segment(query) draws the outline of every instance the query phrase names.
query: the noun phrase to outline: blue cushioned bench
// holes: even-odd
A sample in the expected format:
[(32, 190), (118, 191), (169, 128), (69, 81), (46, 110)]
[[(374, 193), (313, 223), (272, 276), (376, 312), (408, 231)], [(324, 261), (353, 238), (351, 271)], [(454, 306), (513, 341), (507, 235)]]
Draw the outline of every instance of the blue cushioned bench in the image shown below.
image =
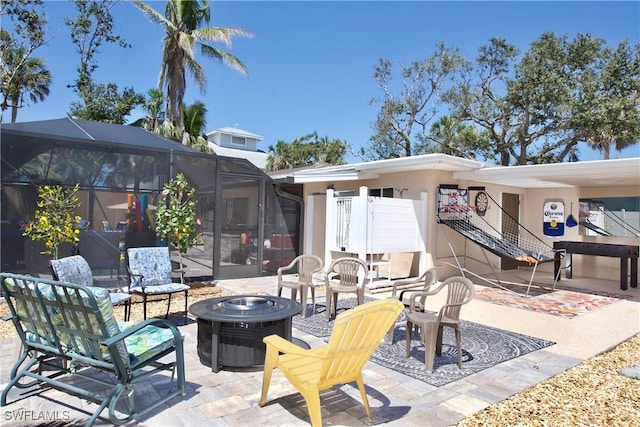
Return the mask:
[[(102, 288), (85, 286), (8, 273), (0, 273), (0, 288), (11, 312), (5, 319), (13, 322), (22, 344), (21, 354), (11, 370), (10, 381), (1, 394), (1, 407), (6, 405), (9, 391), (13, 388), (31, 388), (44, 384), (96, 403), (98, 407), (87, 422), (87, 427), (92, 425), (108, 407), (108, 422), (115, 424), (125, 424), (179, 395), (186, 395), (183, 338), (175, 325), (165, 319), (149, 319), (139, 323), (116, 321), (108, 291)], [(164, 370), (170, 381), (166, 393), (151, 401), (147, 395), (143, 397), (144, 407), (136, 408), (136, 384), (152, 375), (160, 375)], [(102, 384), (103, 391), (96, 392), (97, 387), (81, 386), (92, 382)], [(68, 381), (71, 374), (90, 381)], [(112, 378), (108, 382), (104, 380), (104, 371)]]

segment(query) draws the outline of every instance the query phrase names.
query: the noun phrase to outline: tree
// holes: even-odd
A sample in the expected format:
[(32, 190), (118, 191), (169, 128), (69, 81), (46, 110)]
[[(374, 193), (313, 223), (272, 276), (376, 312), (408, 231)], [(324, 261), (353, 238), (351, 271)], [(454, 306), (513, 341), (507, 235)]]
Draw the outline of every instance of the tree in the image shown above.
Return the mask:
[(180, 173), (174, 178), (165, 184), (161, 197), (160, 203), (156, 212), (156, 234), (168, 240), (179, 251), (180, 268), (183, 268), (182, 254), (184, 254), (197, 243), (196, 226), (196, 208), (195, 189), (190, 186), (184, 175)]
[[(8, 109), (12, 108), (12, 121), (15, 122), (17, 115), (17, 109), (23, 106), (24, 98), (24, 92), (29, 94), (29, 99), (33, 102), (42, 101), (48, 94), (51, 76), (44, 66), (44, 60), (33, 57), (34, 51), (49, 42), (45, 39), (46, 16), (39, 9), (42, 5), (42, 0), (23, 0), (15, 1), (0, 0), (0, 19), (3, 25), (0, 29), (0, 95), (1, 101), (0, 108), (3, 112)], [(12, 31), (6, 21), (14, 22)]]
[(184, 132), (182, 136), (182, 143), (202, 152), (210, 152), (207, 140), (204, 134), (206, 126), (206, 119), (207, 109), (204, 103), (200, 101), (195, 101), (194, 103), (186, 106), (184, 110)]
[(167, 106), (166, 110), (169, 120), (180, 127), (183, 123), (184, 109), (184, 97), (186, 89), (186, 74), (187, 68), (203, 95), (206, 88), (206, 78), (204, 70), (196, 60), (195, 51), (198, 45), (202, 55), (218, 60), (230, 67), (246, 75), (247, 70), (244, 64), (239, 59), (227, 52), (212, 46), (208, 43), (224, 42), (230, 48), (233, 36), (252, 36), (251, 32), (238, 28), (214, 27), (202, 27), (210, 22), (210, 11), (208, 0), (169, 0), (166, 5), (164, 16), (142, 1), (137, 0), (133, 2), (151, 22), (162, 26), (165, 32), (162, 63), (159, 81), (159, 86), (165, 89)]
[(484, 158), (492, 158), (493, 154), (489, 147), (490, 143), (489, 138), (486, 132), (478, 132), (476, 128), (470, 125), (466, 124), (455, 118), (447, 116), (443, 116), (431, 126), (429, 135), (426, 135), (426, 139), (433, 141), (434, 145), (427, 150), (431, 152), (437, 152), (459, 157), (474, 159), (481, 157)]
[(98, 66), (95, 56), (104, 43), (113, 43), (124, 48), (131, 47), (123, 38), (114, 33), (113, 18), (110, 10), (117, 4), (119, 0), (73, 0), (79, 15), (74, 19), (65, 17), (65, 24), (69, 27), (71, 39), (80, 55), (80, 63), (77, 69), (78, 75), (74, 83), (69, 85), (79, 96), (81, 100), (72, 104), (70, 114), (75, 117), (91, 120), (123, 124), (126, 118), (135, 107), (143, 102), (144, 97), (136, 93), (133, 88), (125, 88), (121, 94), (116, 83), (98, 84), (93, 81), (92, 75)]
[(114, 83), (98, 84), (91, 82), (83, 88), (84, 102), (73, 102), (70, 108), (69, 114), (74, 118), (117, 124), (124, 124), (133, 109), (144, 102), (144, 97), (135, 92), (133, 88), (126, 88), (121, 94), (118, 90), (118, 86)]
[(319, 139), (316, 131), (302, 137), (294, 139), (291, 143), (279, 140), (274, 147), (272, 144), (268, 149), (269, 153), (266, 164), (266, 170), (273, 171), (314, 164), (327, 164), (340, 165), (345, 163), (343, 158), (349, 144), (338, 139), (332, 140), (325, 136)]
[(81, 205), (76, 195), (78, 188), (77, 184), (72, 190), (66, 190), (60, 186), (43, 186), (38, 189), (39, 196), (34, 221), (30, 222), (25, 230), (24, 235), (35, 241), (44, 241), (46, 250), (41, 253), (51, 255), (54, 259), (58, 259), (59, 246), (64, 243), (78, 244), (79, 240), (79, 230), (77, 226), (81, 218), (72, 213)]
[[(519, 54), (519, 50), (513, 45), (507, 43), (505, 39), (492, 38), (489, 45), (482, 46), (479, 50), (480, 54), (476, 60), (476, 66), (464, 69), (461, 73), (461, 83), (447, 91), (445, 98), (452, 107), (453, 115), (461, 120), (469, 121), (477, 124), (488, 131), (492, 142), (493, 149), (497, 156), (500, 164), (509, 164), (509, 156), (507, 134), (511, 127), (509, 120), (514, 115), (511, 110), (511, 105), (494, 93), (500, 89), (504, 90), (510, 83), (507, 79), (512, 70), (514, 58)], [(500, 86), (495, 90), (493, 86)]]
[(52, 83), (52, 79), (50, 71), (44, 67), (44, 62), (41, 58), (31, 57), (27, 57), (24, 46), (10, 51), (3, 62), (6, 72), (12, 77), (2, 84), (2, 100), (0, 104), (2, 111), (11, 108), (11, 123), (16, 122), (18, 109), (25, 106), (25, 96), (32, 102), (43, 101), (49, 94), (49, 87)]
[(148, 95), (143, 104), (148, 115), (136, 121), (131, 125), (140, 126), (164, 137), (189, 146), (199, 151), (207, 153), (211, 153), (213, 151), (209, 148), (207, 138), (203, 135), (206, 125), (206, 117), (207, 109), (203, 102), (197, 101), (192, 104), (185, 107), (184, 123), (180, 126), (176, 126), (172, 121), (165, 120), (165, 115), (162, 107), (164, 103), (164, 95), (160, 89), (155, 88), (148, 90)]
[(460, 80), (445, 96), (453, 115), (461, 120), (470, 122), (488, 132), (493, 149), (501, 165), (518, 165), (570, 161), (576, 161), (579, 157), (578, 142), (591, 140), (597, 142), (614, 133), (621, 142), (639, 138), (637, 99), (638, 74), (626, 71), (637, 69), (638, 55), (629, 55), (630, 49), (612, 59), (604, 47), (604, 41), (587, 35), (578, 35), (573, 40), (550, 33), (545, 33), (530, 45), (530, 49), (521, 56), (517, 48), (503, 39), (492, 38), (489, 44), (481, 47), (474, 67), (460, 73)]
[(402, 80), (397, 88), (393, 84), (393, 67), (391, 61), (380, 59), (374, 70), (373, 76), (383, 93), (382, 97), (371, 99), (370, 104), (377, 105), (380, 109), (373, 127), (375, 132), (368, 147), (360, 149), (361, 158), (373, 160), (408, 156), (424, 153), (429, 146), (426, 139), (430, 124), (439, 111), (441, 105), (440, 94), (445, 89), (448, 80), (456, 70), (466, 66), (465, 62), (456, 50), (450, 49), (440, 42), (435, 53), (423, 61), (414, 61), (409, 65), (400, 65)]
[(142, 105), (147, 115), (142, 119), (140, 124), (146, 129), (157, 133), (157, 131), (160, 127), (161, 123), (165, 120), (165, 112), (163, 108), (164, 102), (164, 96), (162, 90), (157, 88), (150, 88), (147, 94), (148, 95)]
[[(590, 108), (586, 109), (585, 123), (577, 123), (576, 126), (586, 128), (583, 133), (587, 136), (587, 143), (596, 149), (602, 152), (604, 159), (609, 159), (611, 148), (620, 150), (637, 143), (640, 139), (640, 46), (631, 47), (627, 41), (622, 41), (615, 50), (607, 49), (603, 52), (602, 68), (599, 79), (591, 84), (585, 84)], [(578, 120), (583, 116), (578, 115)]]

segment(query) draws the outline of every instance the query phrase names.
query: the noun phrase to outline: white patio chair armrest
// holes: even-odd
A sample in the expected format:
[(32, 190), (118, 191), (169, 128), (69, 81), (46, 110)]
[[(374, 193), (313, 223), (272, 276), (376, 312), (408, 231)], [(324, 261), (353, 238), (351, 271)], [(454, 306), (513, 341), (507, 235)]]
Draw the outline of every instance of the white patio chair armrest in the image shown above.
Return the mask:
[[(412, 278), (400, 279), (393, 282), (392, 289), (392, 298), (396, 298), (396, 294), (400, 286), (404, 286), (399, 295), (398, 299), (402, 301), (402, 298), (405, 290), (409, 290), (421, 287), (422, 286), (426, 288), (426, 289), (436, 282), (436, 271), (435, 267), (431, 267), (424, 272), (417, 278)], [(431, 275), (430, 282), (427, 287), (426, 281), (428, 275)], [(414, 286), (407, 286), (409, 285), (416, 285)]]
[(288, 265), (279, 267), (277, 270), (278, 283), (279, 282), (283, 281), (282, 280), (283, 273), (287, 271), (292, 269), (295, 264), (297, 263), (297, 259), (292, 260)]
[(423, 311), (424, 307), (421, 302), (420, 304), (416, 303), (417, 298), (425, 298), (430, 295), (433, 295), (433, 293), (427, 292), (417, 292), (413, 294), (412, 293), (410, 300), (409, 306), (410, 310), (410, 312)]
[[(392, 289), (392, 298), (396, 299), (399, 287), (404, 286), (401, 290), (400, 297), (405, 290), (413, 289), (421, 287), (424, 285), (424, 281), (421, 276), (420, 278), (410, 278), (397, 280), (393, 282)], [(416, 285), (414, 286), (407, 286), (409, 285)]]

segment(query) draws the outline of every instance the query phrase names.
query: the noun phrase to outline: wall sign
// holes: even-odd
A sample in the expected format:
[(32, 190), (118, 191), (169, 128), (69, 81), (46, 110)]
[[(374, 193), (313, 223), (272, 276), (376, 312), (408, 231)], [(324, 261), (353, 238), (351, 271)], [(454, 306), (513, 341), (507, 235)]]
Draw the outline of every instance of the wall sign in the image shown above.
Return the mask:
[(558, 237), (564, 235), (565, 219), (564, 203), (561, 201), (550, 201), (544, 203), (543, 222), (543, 232), (545, 236)]

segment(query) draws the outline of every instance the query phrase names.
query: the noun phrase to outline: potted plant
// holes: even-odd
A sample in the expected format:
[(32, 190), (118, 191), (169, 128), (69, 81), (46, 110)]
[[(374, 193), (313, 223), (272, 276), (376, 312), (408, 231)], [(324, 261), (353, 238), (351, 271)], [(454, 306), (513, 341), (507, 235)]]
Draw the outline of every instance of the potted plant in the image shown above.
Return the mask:
[(195, 189), (190, 186), (184, 175), (180, 173), (174, 178), (165, 184), (156, 213), (156, 221), (155, 228), (156, 234), (165, 239), (178, 250), (179, 256), (180, 269), (183, 270), (183, 262), (182, 255), (184, 254), (197, 243), (196, 227), (196, 208)]
[(74, 214), (75, 210), (81, 205), (76, 195), (78, 188), (77, 184), (73, 189), (67, 190), (60, 186), (45, 186), (39, 187), (37, 207), (34, 220), (28, 224), (23, 235), (35, 241), (43, 241), (46, 249), (40, 253), (51, 255), (53, 259), (58, 259), (59, 248), (62, 243), (78, 244), (80, 231), (78, 227), (81, 217)]

